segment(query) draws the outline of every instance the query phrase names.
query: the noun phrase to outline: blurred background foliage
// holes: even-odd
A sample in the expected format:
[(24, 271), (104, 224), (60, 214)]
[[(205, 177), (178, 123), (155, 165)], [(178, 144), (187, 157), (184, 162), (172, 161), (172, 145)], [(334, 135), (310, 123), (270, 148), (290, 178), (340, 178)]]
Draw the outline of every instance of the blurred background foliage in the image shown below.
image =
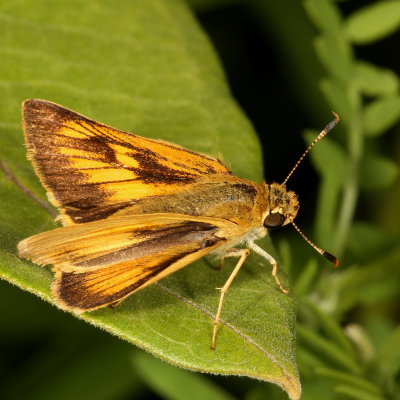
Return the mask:
[[(292, 281), (297, 298), (298, 316), (298, 362), (305, 400), (356, 399), (364, 400), (400, 399), (400, 314), (397, 306), (400, 298), (400, 184), (398, 169), (400, 154), (400, 104), (399, 85), (400, 1), (256, 0), (187, 0), (215, 47), (223, 63), (233, 94), (256, 128), (263, 145), (266, 181), (282, 181), (307, 144), (332, 117), (329, 111), (334, 110), (341, 115), (341, 124), (311, 154), (291, 179), (288, 186), (299, 194), (302, 206), (296, 222), (314, 242), (341, 258), (341, 267), (334, 271), (296, 233), (288, 229), (273, 233), (273, 241)], [(109, 335), (71, 318), (32, 296), (2, 282), (1, 293), (2, 337), (0, 368), (2, 398), (51, 399), (135, 399), (139, 398), (188, 399), (286, 399), (287, 395), (273, 385), (242, 378), (218, 377), (196, 374), (172, 367)], [(313, 127), (316, 131), (304, 131), (304, 127)]]

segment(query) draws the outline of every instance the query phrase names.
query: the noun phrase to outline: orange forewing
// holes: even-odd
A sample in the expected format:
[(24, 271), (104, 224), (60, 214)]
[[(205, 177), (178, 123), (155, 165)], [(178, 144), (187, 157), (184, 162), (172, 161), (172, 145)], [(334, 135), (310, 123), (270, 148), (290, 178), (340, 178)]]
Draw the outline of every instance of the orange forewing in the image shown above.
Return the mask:
[(82, 223), (102, 219), (135, 203), (141, 199), (172, 194), (185, 190), (199, 178), (212, 175), (231, 175), (230, 171), (217, 159), (187, 150), (175, 144), (145, 138), (121, 131), (90, 119), (56, 104), (41, 100), (26, 100), (23, 106), (23, 123), (28, 151), (28, 158), (33, 162), (36, 172), (47, 190), (51, 202), (57, 207), (61, 208), (60, 218), (63, 224)]

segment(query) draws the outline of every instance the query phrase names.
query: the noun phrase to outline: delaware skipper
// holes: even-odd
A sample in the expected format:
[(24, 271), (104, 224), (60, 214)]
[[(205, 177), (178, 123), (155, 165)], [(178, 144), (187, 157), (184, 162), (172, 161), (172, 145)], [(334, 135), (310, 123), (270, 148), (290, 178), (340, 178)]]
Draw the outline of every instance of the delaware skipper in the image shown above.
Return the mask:
[[(294, 223), (299, 207), (298, 195), (286, 189), (287, 181), (309, 150), (337, 124), (339, 117), (334, 113), (335, 119), (326, 126), (301, 157), (282, 184), (274, 183), (258, 183), (237, 177), (217, 159), (185, 149), (177, 145), (163, 141), (148, 139), (118, 130), (87, 118), (73, 111), (51, 102), (34, 99), (23, 102), (23, 125), (29, 159), (47, 192), (49, 200), (60, 212), (58, 219), (64, 227), (35, 235), (20, 242), (18, 246), (19, 255), (41, 265), (52, 264), (56, 276), (51, 288), (55, 302), (61, 308), (77, 314), (120, 303), (128, 296), (210, 253), (216, 254), (222, 259), (235, 256), (240, 259), (221, 291), (220, 298), (214, 322), (211, 348), (215, 349), (218, 324), (225, 294), (252, 249), (271, 263), (273, 277), (282, 292), (287, 293), (278, 277), (278, 265), (274, 258), (256, 244), (256, 240), (265, 236), (268, 230), (290, 224), (322, 255), (338, 267), (338, 260), (309, 241)], [(237, 248), (243, 242), (247, 248)]]

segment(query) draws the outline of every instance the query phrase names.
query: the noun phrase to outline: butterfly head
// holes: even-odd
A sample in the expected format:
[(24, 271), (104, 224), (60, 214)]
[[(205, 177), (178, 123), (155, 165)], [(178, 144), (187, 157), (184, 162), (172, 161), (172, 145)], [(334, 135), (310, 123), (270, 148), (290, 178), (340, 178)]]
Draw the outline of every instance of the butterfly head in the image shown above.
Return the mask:
[(299, 203), (297, 195), (292, 191), (287, 190), (284, 184), (273, 183), (268, 185), (269, 191), (269, 210), (265, 217), (264, 216), (263, 225), (268, 229), (275, 229), (292, 222), (296, 216), (299, 209)]

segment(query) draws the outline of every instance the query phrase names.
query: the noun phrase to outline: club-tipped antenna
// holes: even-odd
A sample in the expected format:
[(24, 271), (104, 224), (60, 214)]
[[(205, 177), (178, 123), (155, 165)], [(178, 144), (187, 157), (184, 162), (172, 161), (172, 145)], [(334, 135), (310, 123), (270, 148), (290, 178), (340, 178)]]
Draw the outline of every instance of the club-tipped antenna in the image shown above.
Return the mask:
[(291, 223), (292, 225), (305, 241), (312, 247), (320, 254), (332, 263), (333, 263), (335, 269), (339, 266), (339, 260), (334, 256), (328, 252), (320, 248), (313, 243), (300, 229), (292, 220)]
[(292, 169), (283, 182), (282, 185), (285, 186), (288, 180), (311, 149), (311, 148), (325, 136), (336, 126), (339, 121), (339, 115), (332, 111), (333, 116), (334, 115), (335, 119), (328, 123), (325, 127), (315, 139), (308, 147), (296, 163)]

